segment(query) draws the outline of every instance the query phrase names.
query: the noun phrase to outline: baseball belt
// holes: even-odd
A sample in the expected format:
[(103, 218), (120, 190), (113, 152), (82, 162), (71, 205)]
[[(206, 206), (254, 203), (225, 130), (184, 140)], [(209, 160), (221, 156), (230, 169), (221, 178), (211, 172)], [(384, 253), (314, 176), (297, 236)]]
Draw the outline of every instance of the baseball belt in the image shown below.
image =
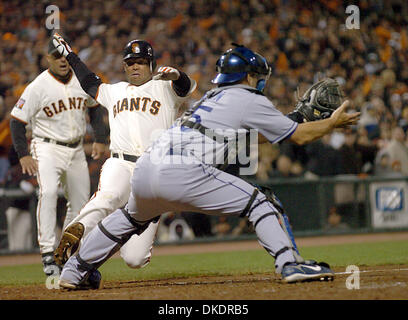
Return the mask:
[(43, 141), (49, 143), (51, 143), (67, 147), (71, 148), (75, 148), (80, 144), (82, 140), (81, 139), (75, 142), (71, 143), (67, 143), (58, 141), (53, 139), (47, 138), (39, 138)]
[(134, 162), (136, 162), (139, 157), (133, 155), (123, 154), (123, 157), (117, 153), (112, 153), (112, 157), (117, 158), (123, 159), (122, 158), (127, 161)]

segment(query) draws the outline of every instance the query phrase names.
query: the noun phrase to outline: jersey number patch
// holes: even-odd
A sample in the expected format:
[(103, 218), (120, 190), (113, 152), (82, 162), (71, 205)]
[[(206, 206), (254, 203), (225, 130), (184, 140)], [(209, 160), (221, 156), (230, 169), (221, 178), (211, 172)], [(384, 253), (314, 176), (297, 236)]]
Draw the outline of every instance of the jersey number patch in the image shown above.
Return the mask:
[(201, 121), (201, 117), (197, 114), (196, 113), (197, 110), (202, 109), (205, 111), (210, 112), (214, 109), (213, 108), (203, 105), (201, 105), (196, 108), (191, 116), (192, 117), (196, 120), (197, 123), (200, 123)]

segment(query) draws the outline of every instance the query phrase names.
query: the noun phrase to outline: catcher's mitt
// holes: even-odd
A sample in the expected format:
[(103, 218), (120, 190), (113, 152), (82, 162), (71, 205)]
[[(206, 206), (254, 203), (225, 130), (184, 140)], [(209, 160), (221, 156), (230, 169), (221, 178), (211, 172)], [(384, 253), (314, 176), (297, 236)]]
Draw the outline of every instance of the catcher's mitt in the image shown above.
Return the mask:
[(301, 98), (298, 95), (298, 100), (295, 109), (298, 112), (304, 117), (305, 121), (314, 121), (324, 119), (330, 117), (333, 112), (341, 105), (343, 96), (340, 86), (336, 80), (330, 78), (326, 78), (313, 84), (304, 94)]

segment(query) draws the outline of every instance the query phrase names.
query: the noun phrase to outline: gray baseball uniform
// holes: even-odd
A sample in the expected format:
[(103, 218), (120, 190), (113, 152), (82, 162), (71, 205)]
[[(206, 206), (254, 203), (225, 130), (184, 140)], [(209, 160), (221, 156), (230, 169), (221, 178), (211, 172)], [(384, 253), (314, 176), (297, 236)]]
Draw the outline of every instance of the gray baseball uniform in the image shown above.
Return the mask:
[[(193, 128), (175, 123), (172, 128), (163, 133), (143, 155), (136, 164), (132, 179), (132, 192), (126, 207), (116, 211), (102, 221), (99, 228), (95, 228), (86, 239), (77, 257), (70, 257), (60, 277), (72, 283), (79, 283), (87, 273), (80, 265), (98, 267), (133, 233), (137, 231), (139, 225), (170, 210), (196, 212), (208, 214), (241, 216), (246, 215), (253, 224), (260, 243), (275, 259), (276, 272), (280, 273), (284, 264), (296, 260), (292, 249), (292, 243), (281, 227), (275, 214), (277, 210), (264, 194), (256, 192), (254, 186), (237, 177), (220, 170), (214, 166), (214, 155), (225, 151), (225, 144), (217, 142), (197, 127)], [(271, 142), (276, 143), (290, 136), (297, 129), (297, 123), (285, 116), (263, 95), (255, 93), (252, 87), (241, 85), (235, 85), (210, 91), (205, 98), (200, 101), (198, 106), (188, 120), (200, 124), (201, 128), (218, 129), (218, 133), (224, 133), (232, 139), (232, 131), (255, 129)]]

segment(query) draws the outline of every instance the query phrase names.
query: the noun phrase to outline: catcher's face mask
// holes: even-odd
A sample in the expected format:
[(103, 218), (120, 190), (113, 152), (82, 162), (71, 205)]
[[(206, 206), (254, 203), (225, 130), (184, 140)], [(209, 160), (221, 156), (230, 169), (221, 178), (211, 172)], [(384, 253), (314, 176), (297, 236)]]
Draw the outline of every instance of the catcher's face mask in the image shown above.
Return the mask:
[(271, 73), (271, 69), (272, 68), (268, 67), (269, 70), (268, 73), (265, 78), (262, 78), (258, 80), (256, 87), (256, 89), (262, 92), (263, 92), (264, 88), (265, 89), (267, 82), (269, 79)]
[(256, 85), (256, 89), (262, 92), (266, 86), (266, 84), (271, 74), (271, 68), (268, 64), (266, 59), (262, 56), (259, 54), (255, 52), (255, 56), (256, 58), (257, 64), (259, 67), (257, 68), (259, 79)]

